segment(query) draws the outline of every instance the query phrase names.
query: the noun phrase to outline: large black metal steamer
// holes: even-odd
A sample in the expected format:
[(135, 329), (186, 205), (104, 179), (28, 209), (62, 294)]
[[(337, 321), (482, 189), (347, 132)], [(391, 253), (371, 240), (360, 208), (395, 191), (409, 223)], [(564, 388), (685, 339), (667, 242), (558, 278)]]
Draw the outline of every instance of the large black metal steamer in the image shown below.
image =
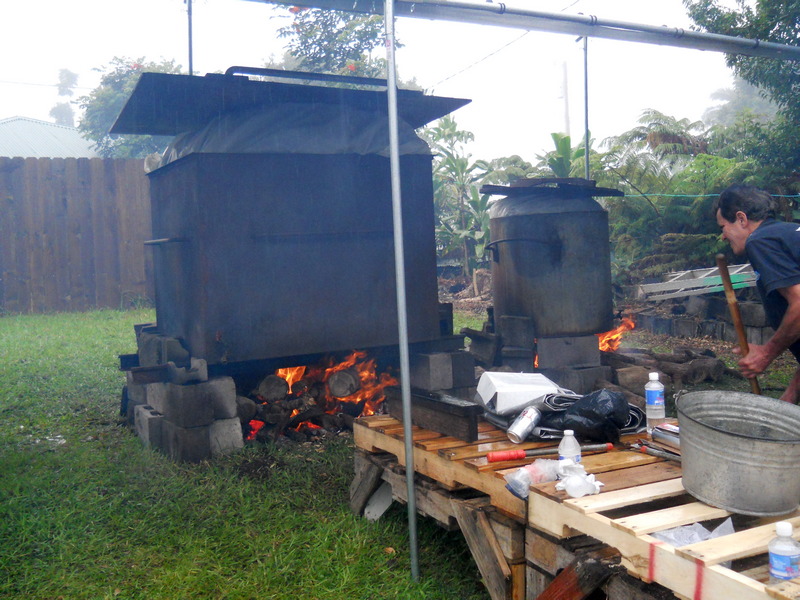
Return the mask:
[[(166, 154), (171, 161), (150, 173), (157, 324), (157, 334), (180, 339), (192, 356), (207, 360), (210, 372), (224, 372), (266, 361), (280, 366), (302, 364), (309, 356), (394, 345), (398, 343), (386, 91), (345, 88), (342, 83), (375, 84), (375, 80), (323, 76), (335, 85), (255, 80), (236, 74), (240, 71), (306, 80), (315, 75), (236, 68), (223, 75), (192, 76), (144, 73), (114, 127), (113, 133), (181, 135)], [(400, 90), (398, 100), (401, 125), (401, 167), (409, 342), (432, 341), (442, 337), (437, 290), (430, 150), (413, 130), (466, 104), (467, 100), (428, 96), (416, 91)]]
[(613, 328), (608, 213), (592, 198), (598, 196), (621, 196), (621, 191), (596, 187), (594, 182), (581, 179), (525, 179), (511, 186), (484, 186), (483, 193), (501, 194), (505, 197), (495, 202), (490, 209), (493, 295), (495, 319), (505, 316), (520, 316), (532, 319), (536, 336), (540, 338), (580, 336), (602, 333)]

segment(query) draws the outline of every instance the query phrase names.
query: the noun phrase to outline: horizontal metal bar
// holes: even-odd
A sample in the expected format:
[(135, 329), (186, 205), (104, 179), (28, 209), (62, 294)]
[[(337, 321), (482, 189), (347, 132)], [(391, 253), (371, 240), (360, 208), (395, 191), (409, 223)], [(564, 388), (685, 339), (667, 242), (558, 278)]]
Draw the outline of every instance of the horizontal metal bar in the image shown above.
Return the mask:
[(226, 69), (225, 76), (231, 76), (239, 74), (244, 75), (250, 75), (297, 80), (306, 80), (321, 81), (354, 85), (359, 85), (386, 88), (387, 84), (386, 79), (372, 78), (353, 76), (347, 76), (324, 73), (294, 71), (290, 71), (279, 69), (239, 66), (233, 66)]
[[(785, 60), (800, 60), (800, 47), (745, 38), (688, 30), (680, 28), (639, 24), (603, 19), (589, 15), (575, 15), (545, 12), (513, 7), (501, 2), (473, 2), (446, 0), (395, 0), (396, 16), (403, 17), (443, 20), (484, 25), (491, 25), (529, 30), (661, 45)], [(307, 0), (302, 5), (307, 7), (373, 14), (383, 14), (383, 3), (372, 0)], [(295, 0), (248, 0), (262, 3), (296, 5)]]

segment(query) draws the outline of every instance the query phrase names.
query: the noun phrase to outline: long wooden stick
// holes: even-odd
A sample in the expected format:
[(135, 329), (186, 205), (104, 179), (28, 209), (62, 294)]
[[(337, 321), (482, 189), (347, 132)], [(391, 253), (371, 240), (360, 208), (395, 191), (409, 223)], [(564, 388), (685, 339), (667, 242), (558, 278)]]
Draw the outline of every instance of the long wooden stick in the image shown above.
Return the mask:
[[(749, 350), (746, 334), (741, 317), (738, 303), (735, 294), (729, 272), (726, 257), (722, 254), (716, 254), (716, 261), (723, 283), (727, 302), (736, 331), (740, 349), (743, 357), (747, 355)], [(751, 385), (751, 389), (754, 394), (760, 395), (761, 391), (756, 376), (749, 379)]]

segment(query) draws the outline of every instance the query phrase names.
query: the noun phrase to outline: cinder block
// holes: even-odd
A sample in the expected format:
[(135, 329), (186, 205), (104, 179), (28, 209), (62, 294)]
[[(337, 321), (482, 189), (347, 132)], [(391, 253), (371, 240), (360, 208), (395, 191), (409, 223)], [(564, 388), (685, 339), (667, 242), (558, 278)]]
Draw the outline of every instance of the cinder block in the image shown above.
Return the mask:
[(474, 371), (475, 365), (473, 356), (466, 352), (460, 351), (456, 352), (423, 354), (413, 354), (410, 359), (410, 385), (423, 390), (432, 391), (472, 386), (476, 383)]
[(510, 368), (513, 372), (529, 373), (534, 371), (534, 354), (533, 350), (528, 348), (504, 346), (501, 350), (501, 365)]
[(210, 425), (214, 420), (214, 409), (207, 390), (208, 382), (184, 385), (166, 384), (166, 397), (161, 407), (157, 406), (151, 402), (151, 405), (164, 415), (166, 419), (179, 427), (190, 428)]
[(161, 414), (154, 410), (152, 406), (142, 404), (135, 407), (135, 429), (138, 436), (146, 447), (160, 449), (163, 447), (162, 436), (162, 425), (164, 418)]
[(501, 315), (497, 320), (498, 332), (502, 338), (504, 345), (512, 347), (533, 348), (536, 336), (533, 319), (529, 317), (509, 315)]
[(207, 361), (203, 359), (190, 358), (190, 363), (188, 367), (180, 367), (171, 361), (167, 363), (167, 367), (169, 375), (169, 382), (177, 384), (185, 384), (193, 382), (203, 382), (208, 380), (208, 374)]
[(137, 336), (137, 349), (139, 357), (139, 363), (141, 367), (157, 366), (163, 363), (162, 350), (161, 337), (157, 334), (141, 330)]
[(722, 337), (724, 326), (723, 322), (716, 320), (706, 320), (700, 322), (698, 328), (698, 335), (705, 337), (709, 337), (715, 339), (719, 339)]
[(673, 322), (673, 335), (677, 337), (695, 338), (697, 335), (698, 326), (694, 319), (675, 319)]
[(131, 397), (129, 393), (129, 389), (127, 385), (122, 388), (121, 408), (124, 406), (126, 422), (129, 427), (135, 428), (136, 408), (138, 406), (147, 404), (142, 396)]
[(542, 338), (537, 340), (538, 365), (540, 369), (570, 367), (574, 368), (600, 366), (600, 360), (599, 341), (596, 335), (589, 336)]
[(595, 367), (577, 368), (543, 369), (537, 370), (552, 381), (562, 387), (583, 395), (593, 391), (598, 380), (603, 380), (610, 381), (613, 371), (611, 367), (605, 366), (593, 366)]
[(174, 460), (182, 462), (198, 462), (212, 458), (211, 451), (209, 426), (186, 428), (178, 426), (168, 420), (163, 420), (162, 425), (162, 437), (163, 443), (162, 448), (165, 454)]
[(132, 401), (137, 404), (146, 404), (146, 392), (144, 384), (135, 383), (133, 380), (133, 376), (131, 372), (127, 370), (126, 375), (126, 382), (128, 393), (129, 402)]
[(244, 444), (242, 429), (240, 421), (238, 418), (225, 419), (217, 420), (210, 426), (209, 433), (211, 453), (213, 457), (224, 455), (243, 448)]
[(741, 302), (739, 305), (739, 311), (744, 325), (748, 327), (764, 327), (768, 325), (764, 308), (762, 304), (758, 302)]
[(212, 407), (214, 419), (218, 420), (236, 418), (237, 414), (236, 389), (235, 383), (232, 377), (226, 376), (209, 379), (209, 380), (203, 384), (205, 388)]
[(704, 296), (700, 295), (695, 295), (687, 297), (685, 304), (687, 314), (699, 317), (702, 319), (707, 317), (709, 300)]
[(168, 384), (164, 382), (156, 382), (154, 383), (144, 384), (144, 397), (145, 403), (151, 406), (157, 411), (164, 414), (168, 396)]

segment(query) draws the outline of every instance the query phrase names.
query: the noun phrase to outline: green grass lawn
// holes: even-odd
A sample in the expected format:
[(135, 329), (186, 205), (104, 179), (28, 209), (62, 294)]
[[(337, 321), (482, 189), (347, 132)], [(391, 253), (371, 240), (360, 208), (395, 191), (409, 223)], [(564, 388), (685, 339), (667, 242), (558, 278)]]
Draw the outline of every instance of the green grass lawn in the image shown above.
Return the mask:
[(145, 448), (122, 422), (117, 411), (124, 377), (118, 370), (117, 355), (136, 351), (132, 324), (154, 320), (152, 310), (0, 317), (0, 597), (27, 599), (157, 599), (198, 598), (233, 599), (378, 599), (382, 598), (481, 599), (488, 598), (461, 534), (446, 532), (427, 519), (419, 520), (421, 581), (411, 581), (405, 507), (396, 504), (375, 524), (351, 514), (348, 507), (348, 488), (352, 477), (353, 437), (344, 434), (324, 442), (250, 447), (225, 459), (194, 465), (177, 464)]

